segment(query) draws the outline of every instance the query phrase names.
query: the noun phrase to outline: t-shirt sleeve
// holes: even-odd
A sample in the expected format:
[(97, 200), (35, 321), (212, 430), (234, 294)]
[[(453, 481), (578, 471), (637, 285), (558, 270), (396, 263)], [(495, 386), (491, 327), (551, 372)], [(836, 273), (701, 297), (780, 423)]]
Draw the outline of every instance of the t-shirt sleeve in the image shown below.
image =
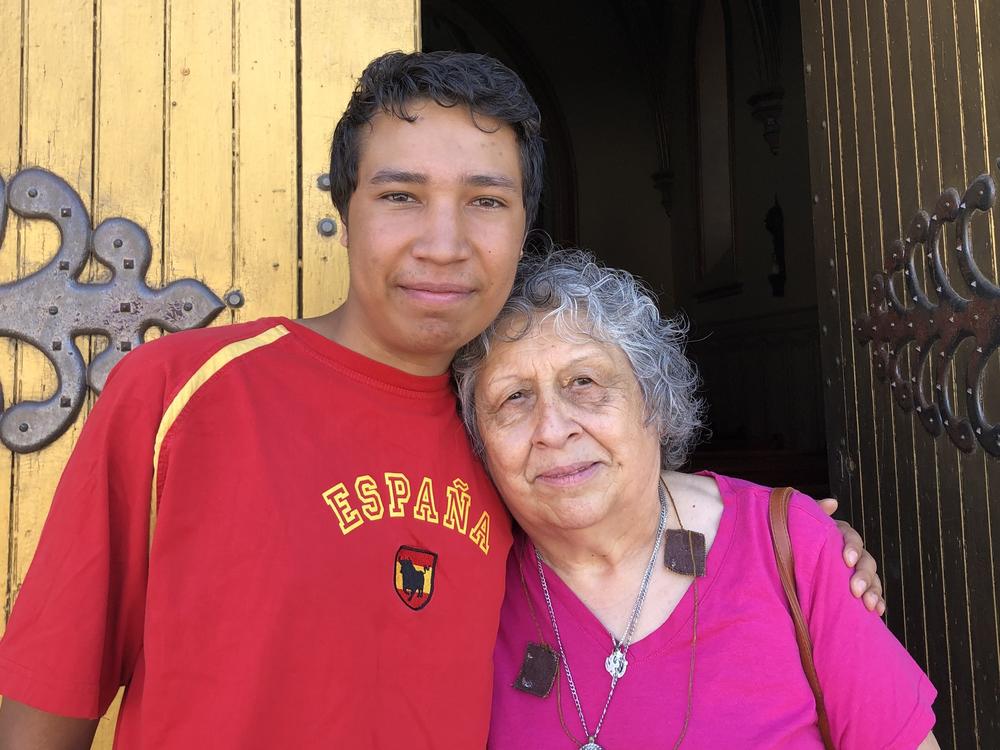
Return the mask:
[(841, 750), (882, 748), (894, 750), (914, 750), (933, 728), (935, 719), (931, 706), (937, 693), (929, 680), (877, 614), (868, 611), (849, 591), (851, 571), (842, 561), (843, 537), (833, 522), (823, 516), (811, 499), (799, 495), (790, 506), (789, 528), (794, 547), (797, 584), (800, 602), (813, 640), (815, 667), (821, 683), (835, 746)]
[(149, 366), (148, 346), (131, 353), (114, 370), (87, 421), (60, 480), (31, 565), (17, 599), (0, 646), (0, 694), (48, 712), (79, 718), (96, 718), (103, 715), (120, 686), (128, 681), (142, 647), (152, 473), (152, 451), (163, 403), (163, 378), (161, 372)]

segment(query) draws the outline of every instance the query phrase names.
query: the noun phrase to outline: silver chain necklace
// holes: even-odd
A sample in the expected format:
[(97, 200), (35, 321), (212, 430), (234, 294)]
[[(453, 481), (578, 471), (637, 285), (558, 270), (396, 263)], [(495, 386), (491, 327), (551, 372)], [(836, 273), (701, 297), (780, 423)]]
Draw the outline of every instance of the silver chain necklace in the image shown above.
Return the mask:
[(609, 693), (600, 717), (592, 734), (588, 729), (568, 660), (562, 642), (543, 567), (541, 555), (536, 546), (535, 554), (539, 577), (552, 627), (554, 632), (570, 690), (584, 733), (587, 739), (579, 750), (603, 750), (596, 740), (603, 725), (607, 712), (618, 682), (624, 674), (628, 664), (626, 657), (638, 618), (643, 606), (661, 544), (667, 520), (667, 507), (662, 481), (658, 488), (660, 507), (659, 522), (654, 547), (642, 579), (639, 592), (628, 622), (625, 633), (621, 641), (617, 641), (612, 633), (612, 651), (605, 662), (605, 666), (611, 677)]

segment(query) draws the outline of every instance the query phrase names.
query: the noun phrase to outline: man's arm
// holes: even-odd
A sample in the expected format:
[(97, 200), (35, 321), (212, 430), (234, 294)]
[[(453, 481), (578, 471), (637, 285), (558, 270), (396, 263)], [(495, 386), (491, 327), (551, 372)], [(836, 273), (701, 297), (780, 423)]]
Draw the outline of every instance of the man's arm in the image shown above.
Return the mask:
[[(873, 557), (866, 551), (860, 534), (844, 521), (836, 520), (839, 529), (845, 540), (843, 559), (847, 565), (856, 568), (850, 582), (851, 591), (856, 598), (861, 598), (868, 611), (876, 611), (882, 617), (886, 608), (882, 585), (877, 573), (877, 564)], [(832, 497), (818, 501), (821, 509), (831, 517), (838, 507), (838, 501)]]
[(36, 709), (5, 697), (0, 705), (0, 750), (86, 750), (90, 748), (98, 723), (97, 719), (80, 719), (61, 716)]
[(131, 674), (142, 648), (148, 552), (153, 445), (168, 390), (160, 354), (168, 340), (139, 347), (114, 368), (86, 423), (63, 472), (34, 555), (0, 641), (0, 750), (89, 749), (97, 724), (96, 718), (105, 712), (120, 687)]

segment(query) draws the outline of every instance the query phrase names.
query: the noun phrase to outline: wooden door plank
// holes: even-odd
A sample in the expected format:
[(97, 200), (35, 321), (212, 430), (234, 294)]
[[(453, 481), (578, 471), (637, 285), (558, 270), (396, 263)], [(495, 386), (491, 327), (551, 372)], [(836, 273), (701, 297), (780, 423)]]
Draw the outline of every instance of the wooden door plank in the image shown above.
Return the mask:
[(863, 231), (860, 148), (856, 94), (856, 64), (853, 45), (852, 15), (846, 2), (832, 0), (829, 4), (830, 36), (835, 55), (834, 64), (836, 87), (834, 106), (838, 116), (840, 192), (836, 212), (840, 220), (839, 264), (843, 270), (841, 281), (840, 334), (844, 341), (845, 360), (848, 370), (847, 401), (853, 403), (856, 427), (853, 436), (848, 436), (850, 455), (856, 466), (855, 514), (860, 510), (866, 545), (876, 559), (881, 561), (881, 525), (878, 513), (878, 500), (880, 493), (880, 470), (874, 430), (874, 414), (872, 401), (873, 377), (869, 351), (856, 343), (853, 336), (853, 320), (867, 309), (867, 284), (854, 283), (859, 274), (864, 279), (866, 242)]
[[(891, 151), (891, 157), (880, 161), (882, 176), (880, 183), (883, 199), (884, 243), (903, 238), (911, 216), (919, 206), (918, 182), (913, 169), (913, 117), (904, 13), (900, 4), (889, 5), (875, 0), (869, 3), (871, 22), (872, 49), (876, 51), (880, 73), (875, 88), (875, 99), (882, 107), (880, 120), (890, 119), (882, 129), (889, 141), (883, 143), (884, 149)], [(899, 540), (899, 563), (901, 567), (901, 590), (889, 592), (890, 609), (903, 608), (902, 631), (898, 622), (890, 617), (889, 621), (922, 667), (928, 670), (927, 633), (924, 611), (925, 587), (919, 524), (917, 470), (914, 458), (914, 428), (919, 429), (911, 416), (893, 407), (894, 453), (896, 463), (896, 532)], [(899, 353), (902, 375), (909, 383), (913, 351), (908, 347)], [(880, 398), (891, 399), (890, 387), (883, 383)], [(897, 273), (896, 281), (905, 293), (905, 279)]]
[(268, 315), (297, 316), (298, 307), (298, 214), (296, 37), (294, 0), (242, 0), (237, 5), (235, 46), (236, 74), (235, 117), (235, 160), (234, 265), (234, 287), (241, 291), (247, 303), (236, 311), (236, 320), (246, 320)]
[(124, 217), (138, 224), (147, 232), (152, 248), (152, 261), (146, 280), (154, 288), (162, 284), (163, 170), (163, 63), (163, 0), (99, 0), (97, 7), (98, 28), (96, 36), (94, 182), (95, 225), (108, 218)]
[(854, 526), (858, 526), (858, 519), (854, 517), (853, 488), (853, 472), (849, 470), (847, 437), (857, 431), (848, 402), (843, 341), (840, 333), (841, 275), (838, 226), (834, 219), (839, 191), (838, 172), (835, 168), (840, 153), (834, 105), (836, 81), (829, 27), (829, 10), (826, 3), (819, 0), (806, 0), (800, 8), (806, 82), (807, 125), (810, 132), (810, 164), (813, 189), (813, 217), (816, 260), (822, 367), (824, 374), (824, 406), (827, 429), (827, 449), (832, 493), (841, 500), (842, 512)]
[(806, 90), (806, 117), (809, 137), (811, 181), (813, 192), (813, 234), (815, 246), (820, 332), (820, 357), (823, 376), (823, 405), (827, 436), (827, 461), (830, 468), (830, 491), (841, 501), (840, 512), (853, 525), (858, 526), (853, 511), (850, 480), (845, 456), (848, 425), (842, 344), (840, 336), (838, 290), (840, 285), (834, 216), (834, 204), (837, 191), (834, 182), (833, 166), (836, 143), (828, 126), (834, 119), (829, 100), (832, 77), (829, 62), (829, 22), (826, 17), (826, 7), (817, 0), (809, 0), (800, 6)]
[[(28, 16), (25, 24), (21, 164), (42, 166), (62, 176), (79, 194), (84, 205), (90, 209), (92, 196), (93, 2), (82, 0), (45, 0), (27, 4)], [(42, 451), (15, 457), (11, 545), (11, 595), (15, 599), (32, 557), (57, 481), (82, 423), (79, 419), (60, 439)], [(54, 370), (42, 354), (27, 346), (19, 346), (15, 363), (17, 384), (13, 395), (16, 400), (46, 398), (55, 391), (57, 381)], [(58, 249), (59, 233), (55, 226), (38, 220), (20, 223), (18, 275), (27, 275), (44, 265)]]
[[(955, 654), (948, 608), (952, 603), (947, 569), (949, 561), (943, 553), (942, 505), (945, 495), (942, 491), (943, 473), (947, 469), (940, 466), (940, 456), (935, 442), (921, 427), (916, 444), (916, 461), (921, 475), (919, 480), (920, 526), (925, 575), (927, 632), (940, 634), (937, 646), (929, 649), (929, 668), (932, 681), (941, 688), (935, 708), (938, 719), (937, 735), (946, 743), (956, 747), (956, 712), (962, 712), (962, 707), (956, 707), (951, 687), (961, 670), (961, 656)], [(934, 201), (942, 186), (937, 147), (939, 138), (933, 87), (930, 33), (930, 24), (926, 6), (914, 3), (903, 3), (903, 9), (912, 85), (913, 129), (914, 145), (913, 158), (919, 190), (919, 207), (925, 207)], [(936, 299), (932, 284), (928, 295)], [(940, 580), (940, 592), (933, 589)]]
[[(889, 383), (875, 382), (875, 402), (880, 428), (880, 451), (889, 467), (892, 487), (884, 487), (880, 501), (882, 508), (886, 566), (885, 575), (895, 593), (894, 605), (888, 609), (886, 621), (907, 647), (926, 661), (926, 642), (923, 628), (906, 627), (909, 622), (923, 623), (922, 617), (908, 617), (910, 609), (921, 610), (920, 561), (919, 551), (903, 535), (903, 494), (913, 498), (913, 464), (907, 444), (912, 442), (910, 418), (897, 411)], [(877, 244), (869, 258), (869, 272), (884, 269), (888, 248), (893, 239), (898, 239), (902, 233), (898, 192), (898, 174), (896, 168), (896, 129), (886, 9), (881, 2), (867, 2), (865, 8), (865, 22), (870, 59), (871, 127), (876, 160), (875, 185), (873, 240)]]
[[(7, 182), (20, 165), (20, 120), (23, 102), (23, 71), (21, 63), (22, 4), (7, 2), (0, 5), (0, 92), (4, 92), (5, 105), (0, 108), (0, 176)], [(11, 491), (13, 464), (13, 455), (5, 449), (0, 452), (0, 526), (0, 569), (4, 578), (3, 611), (0, 617), (0, 634), (2, 634), (12, 604), (12, 584), (9, 565), (13, 529), (11, 523)], [(10, 216), (5, 230), (0, 237), (0, 284), (15, 279), (17, 272), (19, 230), (17, 222)], [(4, 365), (0, 370), (0, 386), (3, 396), (3, 408), (9, 407), (16, 383), (14, 366), (17, 348), (12, 340), (4, 339), (0, 343), (0, 352)], [(1, 204), (0, 211), (7, 210)]]
[[(854, 280), (854, 284), (865, 284), (874, 274), (883, 270), (891, 241), (899, 236), (894, 149), (895, 136), (885, 30), (884, 5), (865, 0), (855, 17), (857, 26), (855, 59), (862, 74), (858, 93), (859, 109), (863, 114), (858, 123), (860, 139), (863, 144), (862, 160), (870, 165), (862, 171), (866, 258), (864, 276)], [(872, 391), (876, 436), (882, 472), (881, 490), (878, 502), (882, 531), (884, 577), (890, 588), (897, 593), (897, 605), (887, 610), (887, 623), (907, 646), (905, 593), (908, 582), (905, 577), (900, 536), (900, 516), (898, 502), (901, 482), (906, 485), (906, 466), (898, 461), (897, 413), (890, 385), (875, 378)], [(905, 435), (909, 428), (904, 419), (898, 430)], [(922, 638), (915, 646), (923, 652)], [(869, 311), (874, 303), (868, 294)], [(869, 362), (874, 351), (869, 345)]]
[[(992, 524), (1000, 520), (991, 511), (989, 469), (996, 461), (978, 449), (972, 455), (959, 454), (962, 489), (962, 517), (969, 611), (969, 640), (974, 694), (976, 738), (980, 746), (1000, 745), (1000, 679), (1000, 649), (998, 643), (997, 595), (993, 568), (996, 551), (991, 534)], [(951, 123), (958, 128), (958, 136), (947, 139), (949, 157), (963, 161), (966, 181), (981, 172), (991, 170), (992, 161), (986, 151), (988, 124), (984, 118), (979, 22), (977, 15), (979, 4), (973, 0), (954, 0), (952, 20), (957, 89), (961, 104), (959, 121)], [(995, 278), (995, 254), (989, 251), (996, 246), (991, 231), (993, 223), (980, 216), (974, 231), (975, 254), (978, 264)], [(961, 414), (967, 415), (965, 404), (966, 362), (974, 344), (966, 339), (952, 368), (955, 402)], [(959, 293), (968, 298), (975, 293), (955, 271), (954, 262), (951, 276)], [(995, 7), (985, 7), (986, 23), (1000, 24), (1000, 14)]]
[[(163, 40), (164, 13), (162, 0), (99, 0), (95, 7), (96, 14), (94, 96), (94, 225), (108, 218), (121, 216), (136, 222), (148, 233), (152, 251), (152, 261), (145, 280), (151, 287), (159, 287), (162, 282), (163, 94), (164, 57)], [(92, 746), (94, 750), (111, 750), (121, 693), (101, 720)]]
[[(866, 0), (852, 0), (847, 9), (850, 20), (848, 29), (853, 97), (855, 104), (854, 123), (859, 212), (857, 218), (861, 252), (853, 259), (858, 265), (851, 277), (852, 299), (865, 306), (863, 310), (855, 307), (855, 316), (872, 312), (874, 303), (869, 294), (868, 278), (883, 269), (883, 250), (885, 239), (883, 212), (886, 208), (881, 187), (882, 171), (889, 158), (878, 138), (884, 138), (891, 119), (883, 100), (875, 101), (874, 70), (884, 49), (871, 43), (871, 21)], [(867, 360), (867, 373), (863, 367), (858, 389), (859, 411), (871, 415), (871, 424), (865, 432), (871, 435), (872, 462), (878, 471), (871, 491), (865, 498), (866, 524), (866, 543), (876, 549), (870, 534), (877, 531), (880, 567), (887, 582), (895, 590), (902, 590), (901, 567), (899, 556), (895, 499), (898, 493), (894, 443), (895, 439), (891, 400), (884, 391), (889, 389), (874, 376), (872, 346), (857, 349)], [(902, 607), (894, 607), (887, 615), (891, 626), (902, 635)], [(860, 366), (861, 358), (856, 356), (856, 365)]]
[[(165, 65), (166, 73), (165, 137), (166, 167), (164, 190), (164, 282), (189, 277), (200, 279), (221, 297), (233, 283), (234, 199), (233, 91), (234, 87), (233, 16), (231, 3), (173, 0), (167, 5)], [(224, 310), (216, 319), (216, 323), (232, 322), (232, 314)]]
[[(952, 681), (951, 685), (956, 737), (967, 743), (975, 737), (978, 746), (978, 722), (975, 710), (975, 685), (970, 628), (971, 616), (968, 586), (968, 554), (966, 539), (969, 529), (965, 528), (963, 487), (965, 478), (957, 449), (945, 435), (935, 441), (938, 455), (938, 479), (941, 491), (942, 556), (945, 561), (944, 579), (951, 648)], [(938, 141), (927, 148), (937, 150), (938, 190), (955, 185), (962, 191), (968, 182), (965, 163), (967, 159), (961, 87), (959, 76), (953, 3), (927, 3), (932, 78), (930, 96), (933, 102)], [(942, 254), (948, 264), (948, 249), (955, 245), (955, 233), (945, 230)], [(936, 372), (947, 366), (944, 358), (934, 356)], [(950, 381), (954, 383), (954, 372), (950, 371)], [(928, 196), (928, 202), (937, 197)], [(935, 346), (935, 354), (941, 354)]]
[(334, 218), (339, 233), (343, 222), (332, 207), (329, 193), (318, 188), (318, 178), (329, 171), (329, 148), (334, 126), (354, 89), (356, 79), (369, 61), (381, 53), (393, 50), (411, 51), (419, 46), (419, 8), (416, 0), (345, 0), (336, 4), (321, 0), (301, 0), (301, 193), (302, 315), (313, 316), (327, 312), (341, 303), (346, 296), (348, 280), (347, 256), (337, 237), (322, 236), (316, 228), (323, 218)]
[[(997, 175), (996, 158), (1000, 156), (1000, 76), (992, 74), (1000, 68), (1000, 42), (995, 31), (1000, 24), (1000, 9), (994, 4), (987, 5), (976, 1), (973, 5), (976, 33), (976, 69), (979, 75), (980, 99), (978, 103), (983, 124), (984, 158), (990, 165), (992, 173)], [(983, 496), (988, 515), (991, 556), (990, 574), (993, 581), (993, 622), (997, 637), (996, 649), (1000, 652), (1000, 499), (1000, 461), (988, 459), (986, 463), (987, 480)], [(995, 709), (992, 717), (985, 719), (985, 712), (990, 710), (991, 701), (1000, 701), (996, 687), (1000, 682), (1000, 666), (997, 671), (983, 670), (983, 679), (992, 681), (994, 688), (982, 705), (977, 705), (984, 740), (1000, 746), (1000, 730), (996, 729), (995, 722), (1000, 708)], [(995, 206), (987, 234), (988, 250), (977, 257), (983, 269), (995, 280), (1000, 279), (1000, 252), (997, 247), (997, 213), (1000, 209)], [(1000, 419), (997, 407), (1000, 401), (997, 395), (1000, 390), (1000, 357), (994, 355), (987, 374), (986, 386), (991, 388), (986, 414), (993, 420)]]

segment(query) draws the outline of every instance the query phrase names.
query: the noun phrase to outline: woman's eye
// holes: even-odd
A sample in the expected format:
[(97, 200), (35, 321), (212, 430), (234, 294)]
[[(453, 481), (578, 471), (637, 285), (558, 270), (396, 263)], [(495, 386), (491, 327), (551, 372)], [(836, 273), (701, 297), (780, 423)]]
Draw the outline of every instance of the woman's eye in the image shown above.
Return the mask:
[(593, 380), (588, 377), (582, 376), (573, 379), (572, 384), (575, 386), (585, 386), (593, 384)]
[(500, 411), (507, 407), (512, 407), (517, 406), (523, 402), (527, 396), (527, 393), (523, 390), (518, 390), (502, 396), (497, 403), (496, 410)]

